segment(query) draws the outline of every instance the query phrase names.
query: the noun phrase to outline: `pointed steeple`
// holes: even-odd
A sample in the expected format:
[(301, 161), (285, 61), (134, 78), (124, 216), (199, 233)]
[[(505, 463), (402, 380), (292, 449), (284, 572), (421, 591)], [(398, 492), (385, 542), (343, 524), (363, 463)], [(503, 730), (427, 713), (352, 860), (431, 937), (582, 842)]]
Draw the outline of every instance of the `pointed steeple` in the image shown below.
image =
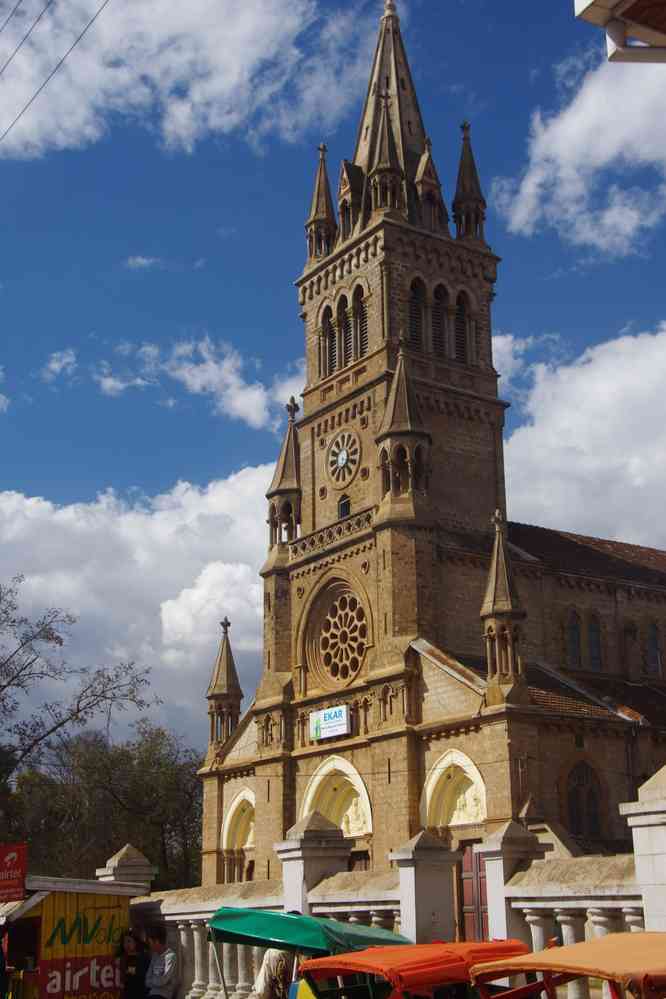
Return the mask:
[(442, 230), (449, 236), (448, 222), (449, 218), (442, 192), (441, 184), (432, 153), (432, 143), (430, 138), (426, 138), (426, 148), (420, 160), (415, 179), (415, 184), (421, 207), (422, 222), (425, 227), (435, 231)]
[(271, 484), (266, 495), (270, 503), (269, 516), (270, 538), (270, 548), (285, 541), (292, 541), (296, 536), (301, 517), (300, 453), (295, 421), (299, 408), (293, 395), (286, 407), (288, 414), (288, 426)]
[(207, 693), (210, 728), (209, 737), (210, 744), (223, 743), (232, 735), (238, 724), (243, 693), (241, 689), (229, 638), (230, 622), (226, 616), (221, 623), (223, 634)]
[(407, 371), (404, 347), (404, 341), (401, 337), (396, 369), (393, 379), (381, 426), (376, 438), (378, 444), (389, 437), (402, 436), (418, 436), (430, 438), (430, 435), (424, 424), (413, 385)]
[(498, 509), (493, 516), (493, 523), (495, 527), (495, 537), (493, 551), (485, 596), (481, 610), (481, 618), (504, 615), (524, 615), (515, 585), (507, 548), (507, 541), (506, 522)]
[[(360, 122), (353, 163), (368, 174), (378, 159), (378, 147), (382, 142), (382, 124), (383, 110), (387, 113), (394, 138), (395, 156), (409, 184), (414, 182), (420, 160), (426, 147), (426, 133), (401, 33), (399, 20), (394, 0), (386, 0), (365, 103)], [(384, 109), (382, 96), (389, 94), (390, 104)]]
[(299, 451), (295, 427), (295, 417), (300, 409), (293, 396), (286, 407), (288, 414), (288, 426), (271, 484), (266, 495), (268, 499), (300, 490), (300, 470)]
[(526, 696), (525, 678), (520, 649), (521, 637), (521, 622), (526, 616), (519, 599), (513, 576), (508, 550), (506, 523), (501, 511), (497, 510), (492, 521), (495, 528), (495, 538), (485, 595), (480, 614), (483, 622), (488, 674), (487, 704), (497, 704), (507, 700), (523, 700)]
[(455, 197), (453, 203), (453, 212), (456, 224), (458, 238), (474, 238), (485, 242), (484, 229), (487, 205), (482, 191), (471, 143), (471, 126), (469, 122), (464, 122), (461, 127), (462, 133), (462, 146)]
[(309, 216), (306, 225), (306, 231), (308, 239), (308, 255), (310, 260), (321, 258), (329, 254), (332, 250), (335, 242), (337, 227), (335, 212), (330, 187), (326, 163), (327, 146), (322, 143), (319, 147), (319, 161), (315, 178), (315, 183)]

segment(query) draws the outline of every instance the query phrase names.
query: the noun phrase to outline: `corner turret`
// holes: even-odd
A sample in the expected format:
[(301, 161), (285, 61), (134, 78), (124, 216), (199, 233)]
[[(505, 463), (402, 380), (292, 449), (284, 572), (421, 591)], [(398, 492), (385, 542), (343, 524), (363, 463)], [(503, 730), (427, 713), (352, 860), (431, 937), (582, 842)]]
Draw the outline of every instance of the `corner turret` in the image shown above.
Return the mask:
[(221, 623), (223, 635), (207, 693), (210, 728), (209, 741), (210, 745), (222, 744), (230, 738), (238, 725), (243, 694), (239, 681), (229, 638), (230, 622), (226, 616)]
[(487, 206), (482, 190), (471, 144), (471, 124), (465, 121), (461, 126), (462, 136), (462, 146), (455, 197), (453, 203), (453, 211), (457, 232), (457, 239), (475, 239), (485, 244), (485, 222)]
[(508, 550), (506, 523), (501, 511), (497, 510), (493, 518), (495, 537), (491, 562), (485, 595), (480, 614), (483, 624), (487, 663), (487, 703), (494, 704), (509, 700), (522, 700), (526, 692), (524, 672), (520, 649), (521, 635), (521, 623), (526, 617), (515, 586)]
[(320, 157), (315, 180), (315, 185), (311, 205), (310, 214), (306, 223), (306, 229), (308, 245), (308, 258), (309, 262), (317, 261), (331, 253), (335, 243), (337, 232), (337, 226), (326, 164), (327, 147), (324, 143), (319, 146)]

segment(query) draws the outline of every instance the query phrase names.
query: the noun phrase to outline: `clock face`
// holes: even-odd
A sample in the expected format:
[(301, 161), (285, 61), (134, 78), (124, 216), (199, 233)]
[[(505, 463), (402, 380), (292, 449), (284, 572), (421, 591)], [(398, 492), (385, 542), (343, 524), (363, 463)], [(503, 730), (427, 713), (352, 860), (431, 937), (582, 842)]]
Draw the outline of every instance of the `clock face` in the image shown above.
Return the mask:
[(334, 484), (340, 488), (348, 484), (354, 476), (360, 464), (361, 450), (360, 442), (356, 434), (350, 431), (341, 431), (335, 438), (329, 448), (327, 456), (327, 467), (328, 473)]

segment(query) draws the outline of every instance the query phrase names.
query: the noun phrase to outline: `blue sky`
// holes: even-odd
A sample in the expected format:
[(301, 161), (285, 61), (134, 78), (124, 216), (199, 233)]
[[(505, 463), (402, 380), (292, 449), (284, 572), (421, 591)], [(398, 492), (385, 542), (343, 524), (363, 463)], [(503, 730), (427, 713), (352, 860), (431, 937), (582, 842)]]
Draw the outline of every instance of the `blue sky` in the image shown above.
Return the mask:
[[(260, 645), (258, 567), (264, 548), (262, 487), (278, 451), (283, 399), (301, 383), (302, 332), (293, 284), (304, 262), (304, 231), (319, 141), (327, 141), (332, 177), (341, 158), (351, 156), (382, 4), (302, 0), (192, 0), (179, 11), (153, 0), (114, 0), (57, 77), (0, 146), (5, 233), (0, 259), (2, 337), (0, 533), (5, 574), (25, 572), (27, 604), (63, 603), (81, 615), (76, 656), (133, 656), (151, 662), (167, 690), (165, 718), (196, 717), (199, 693), (215, 652), (216, 623), (226, 610), (248, 691), (257, 675)], [(399, 0), (406, 45), (446, 198), (452, 200), (462, 118), (472, 120), (475, 153), (490, 206), (487, 234), (502, 262), (494, 318), (503, 393), (512, 400), (507, 457), (511, 513), (517, 518), (666, 546), (659, 510), (664, 487), (663, 377), (666, 367), (664, 288), (666, 135), (663, 125), (666, 67), (608, 67), (600, 34), (573, 16), (573, 3), (498, 3), (494, 0)], [(94, 0), (56, 4), (0, 79), (0, 132), (22, 106), (96, 7)], [(0, 58), (10, 51), (42, 4), (28, 0), (0, 38)]]

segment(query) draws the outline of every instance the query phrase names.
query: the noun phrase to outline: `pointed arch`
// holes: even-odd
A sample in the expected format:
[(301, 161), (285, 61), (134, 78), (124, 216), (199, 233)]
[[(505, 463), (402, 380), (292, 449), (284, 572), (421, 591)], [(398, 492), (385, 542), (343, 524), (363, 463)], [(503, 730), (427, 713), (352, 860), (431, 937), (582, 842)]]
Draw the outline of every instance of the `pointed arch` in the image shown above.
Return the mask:
[(337, 325), (339, 333), (339, 351), (340, 367), (344, 367), (351, 363), (353, 359), (353, 332), (347, 297), (342, 295), (337, 304)]
[(566, 629), (567, 661), (570, 669), (580, 669), (582, 665), (581, 630), (581, 621), (580, 616), (576, 610), (572, 608), (568, 615)]
[(589, 619), (588, 624), (588, 645), (589, 669), (596, 671), (601, 671), (603, 666), (601, 626), (599, 618), (596, 614), (592, 614)]
[(600, 838), (602, 829), (601, 814), (601, 786), (596, 773), (588, 763), (584, 760), (577, 763), (571, 770), (567, 778), (567, 808), (569, 829), (573, 836), (589, 839)]
[(224, 850), (237, 850), (251, 848), (254, 844), (254, 827), (256, 803), (256, 796), (250, 788), (244, 788), (239, 791), (230, 804), (222, 826), (220, 841), (220, 847)]
[(355, 290), (353, 296), (353, 308), (356, 348), (357, 357), (363, 357), (368, 353), (369, 343), (369, 337), (367, 307), (362, 287), (358, 286)]
[(468, 334), (470, 309), (468, 295), (464, 292), (460, 292), (457, 298), (456, 304), (455, 327), (455, 357), (457, 361), (465, 364), (469, 363), (469, 351)]
[(380, 456), (382, 498), (390, 492), (391, 486), (391, 472), (389, 458), (388, 454), (385, 448), (382, 448)]
[(337, 336), (333, 318), (333, 313), (331, 307), (327, 305), (322, 317), (322, 327), (325, 345), (326, 367), (326, 375), (333, 374), (337, 369), (338, 363)]
[(341, 756), (332, 755), (316, 768), (307, 784), (299, 812), (299, 821), (316, 811), (340, 827), (346, 835), (356, 837), (371, 834), (373, 829), (371, 804), (367, 788), (360, 774), (352, 764)]
[(443, 828), (453, 825), (483, 822), (487, 814), (487, 804), (485, 783), (479, 769), (468, 756), (458, 749), (450, 749), (439, 758), (429, 772), (423, 787), (420, 804), (420, 819), (423, 828)]
[(438, 285), (435, 289), (433, 297), (432, 320), (432, 347), (434, 354), (440, 357), (445, 357), (447, 352), (446, 343), (446, 322), (448, 303), (448, 293), (446, 289), (443, 285)]

